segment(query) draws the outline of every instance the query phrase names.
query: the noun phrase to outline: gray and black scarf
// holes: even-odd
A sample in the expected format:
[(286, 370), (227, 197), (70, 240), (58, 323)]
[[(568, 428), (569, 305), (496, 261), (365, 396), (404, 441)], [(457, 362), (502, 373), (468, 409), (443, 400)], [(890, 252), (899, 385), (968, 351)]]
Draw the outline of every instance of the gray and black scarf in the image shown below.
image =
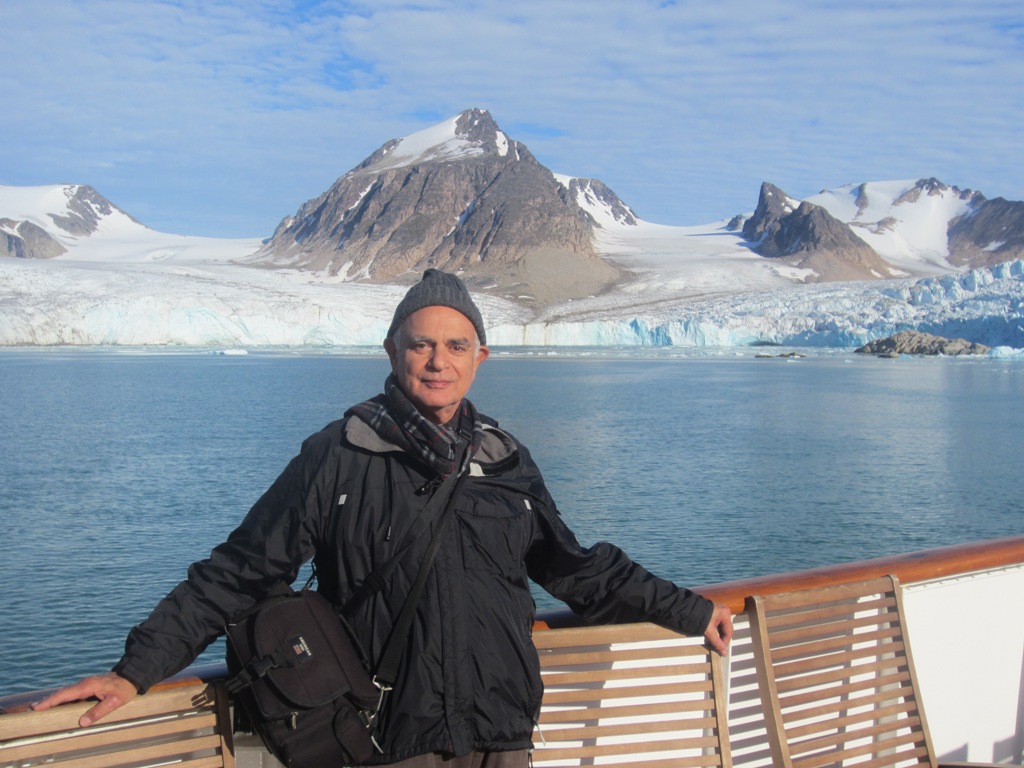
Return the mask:
[[(345, 415), (355, 415), (365, 422), (383, 439), (398, 446), (411, 455), (420, 459), (439, 475), (447, 475), (456, 470), (463, 471), (482, 442), (483, 428), (477, 410), (469, 400), (464, 397), (455, 417), (445, 425), (436, 425), (421, 414), (400, 388), (397, 378), (392, 372), (384, 383), (384, 394), (354, 406)], [(470, 442), (460, 467), (455, 467), (460, 437)]]

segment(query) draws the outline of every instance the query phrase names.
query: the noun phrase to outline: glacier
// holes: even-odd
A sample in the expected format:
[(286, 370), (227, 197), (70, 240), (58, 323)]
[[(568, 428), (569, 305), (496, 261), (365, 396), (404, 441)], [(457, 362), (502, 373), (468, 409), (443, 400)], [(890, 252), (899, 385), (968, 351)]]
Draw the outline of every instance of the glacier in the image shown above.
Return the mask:
[(910, 328), (950, 338), (965, 338), (994, 347), (1024, 348), (1024, 263), (1020, 260), (960, 274), (906, 281), (820, 284), (703, 298), (694, 297), (654, 316), (629, 316), (617, 319), (564, 321), (547, 324), (532, 323), (521, 327), (497, 327), (493, 333), (496, 344), (521, 344), (533, 346), (591, 346), (612, 345), (724, 347), (759, 345), (826, 347), (856, 347)]
[[(0, 258), (0, 346), (98, 345), (216, 347), (380, 347), (404, 287), (333, 282), (293, 272), (215, 263), (101, 263), (77, 261), (30, 261)], [(735, 347), (759, 344), (819, 347), (852, 347), (908, 329), (977, 341), (992, 347), (1024, 349), (1024, 260), (962, 273), (908, 280), (782, 286), (761, 290), (689, 296), (624, 306), (622, 297), (598, 297), (534, 317), (516, 304), (486, 295), (478, 295), (491, 346), (652, 346)]]
[[(595, 201), (588, 210), (598, 223), (594, 242), (600, 254), (628, 270), (630, 278), (608, 292), (533, 311), (497, 296), (476, 293), (492, 347), (743, 347), (753, 345), (850, 348), (909, 329), (982, 343), (1007, 357), (1024, 348), (1024, 260), (967, 271), (948, 265), (932, 233), (945, 230), (959, 199), (928, 196), (913, 204), (899, 202), (911, 181), (857, 186), (858, 199), (869, 198), (874, 205), (856, 212), (898, 222), (887, 229), (892, 239), (875, 244), (916, 276), (864, 282), (807, 283), (808, 271), (757, 256), (724, 221), (693, 227), (669, 227), (639, 220), (628, 226)], [(97, 225), (86, 237), (56, 227), (53, 211), (76, 193), (77, 187), (0, 188), (0, 217), (35, 222), (65, 247), (66, 253), (51, 259), (0, 258), (0, 346), (83, 346), (324, 349), (348, 347), (380, 349), (394, 309), (407, 288), (350, 281), (320, 273), (268, 266), (252, 260), (263, 240), (255, 238), (233, 240), (169, 234), (152, 231), (118, 209), (95, 208), (90, 215)], [(820, 197), (841, 215), (852, 193), (845, 188)]]

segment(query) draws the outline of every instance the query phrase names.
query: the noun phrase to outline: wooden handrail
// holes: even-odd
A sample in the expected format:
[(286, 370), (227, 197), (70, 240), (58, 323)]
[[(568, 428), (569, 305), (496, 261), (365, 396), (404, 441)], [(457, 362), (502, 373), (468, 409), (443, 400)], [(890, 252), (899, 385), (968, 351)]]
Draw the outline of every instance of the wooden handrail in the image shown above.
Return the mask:
[[(695, 587), (696, 591), (715, 601), (727, 604), (735, 615), (745, 611), (745, 597), (756, 594), (770, 594), (804, 588), (875, 578), (891, 574), (897, 576), (904, 585), (971, 572), (1020, 564), (1024, 566), (1024, 535), (969, 543), (805, 570), (771, 575)], [(154, 688), (190, 683), (201, 679), (207, 681), (226, 677), (225, 665), (214, 664), (203, 668), (192, 667)], [(542, 612), (535, 626), (538, 630), (582, 625), (580, 618), (567, 609)], [(21, 709), (45, 695), (45, 690), (0, 697), (0, 713)]]
[[(735, 615), (745, 612), (745, 597), (756, 594), (771, 594), (827, 585), (875, 578), (891, 574), (897, 576), (903, 585), (972, 572), (1024, 563), (1024, 535), (962, 544), (798, 571), (763, 576), (695, 587), (694, 590), (714, 601), (726, 604)], [(567, 608), (542, 614), (536, 628), (554, 628), (579, 625), (582, 621)]]
[(743, 613), (745, 598), (750, 595), (793, 591), (793, 590), (875, 578), (892, 574), (897, 576), (904, 585), (962, 574), (1024, 563), (1024, 536), (1016, 536), (913, 552), (897, 555), (828, 566), (802, 571), (753, 578), (700, 587), (695, 590), (713, 600), (724, 603), (736, 614)]

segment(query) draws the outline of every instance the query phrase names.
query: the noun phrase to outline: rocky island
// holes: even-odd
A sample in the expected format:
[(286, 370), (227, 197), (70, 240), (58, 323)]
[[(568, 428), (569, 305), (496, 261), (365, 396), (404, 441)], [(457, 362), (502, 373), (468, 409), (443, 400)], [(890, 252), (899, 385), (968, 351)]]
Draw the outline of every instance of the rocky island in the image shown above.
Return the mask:
[(943, 355), (947, 356), (968, 355), (985, 355), (991, 351), (990, 347), (958, 338), (950, 339), (916, 331), (903, 331), (889, 337), (873, 341), (855, 350), (856, 353), (875, 354), (882, 357), (897, 357), (901, 355)]

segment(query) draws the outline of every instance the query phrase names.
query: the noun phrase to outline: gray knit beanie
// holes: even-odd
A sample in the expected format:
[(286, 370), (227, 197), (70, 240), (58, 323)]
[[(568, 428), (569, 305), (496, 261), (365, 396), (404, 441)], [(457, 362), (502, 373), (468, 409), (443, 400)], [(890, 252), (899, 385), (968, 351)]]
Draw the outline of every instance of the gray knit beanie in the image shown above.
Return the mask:
[(487, 344), (482, 317), (471, 297), (463, 281), (456, 275), (431, 268), (425, 271), (421, 280), (409, 290), (396, 309), (392, 322), (387, 333), (387, 338), (392, 338), (400, 325), (408, 316), (421, 309), (431, 306), (443, 306), (451, 308), (461, 313), (469, 319), (475, 328), (480, 344)]

